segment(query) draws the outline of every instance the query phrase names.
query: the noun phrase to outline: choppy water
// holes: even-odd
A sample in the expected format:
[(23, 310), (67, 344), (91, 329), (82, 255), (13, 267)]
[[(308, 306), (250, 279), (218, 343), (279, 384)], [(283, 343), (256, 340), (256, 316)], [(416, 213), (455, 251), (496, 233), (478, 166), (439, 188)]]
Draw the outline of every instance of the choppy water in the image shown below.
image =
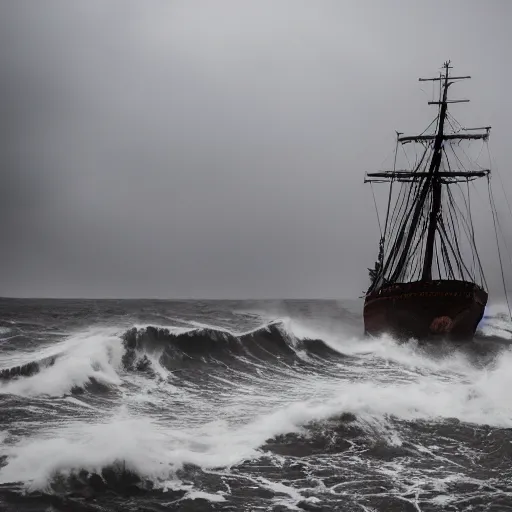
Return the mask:
[(400, 344), (391, 339), (363, 339), (360, 306), (357, 302), (308, 301), (258, 302), (86, 301), (1, 300), (0, 305), (0, 509), (9, 511), (220, 510), (457, 511), (512, 510), (512, 353), (509, 347), (512, 326), (496, 307), (488, 310), (475, 343), (465, 347)]

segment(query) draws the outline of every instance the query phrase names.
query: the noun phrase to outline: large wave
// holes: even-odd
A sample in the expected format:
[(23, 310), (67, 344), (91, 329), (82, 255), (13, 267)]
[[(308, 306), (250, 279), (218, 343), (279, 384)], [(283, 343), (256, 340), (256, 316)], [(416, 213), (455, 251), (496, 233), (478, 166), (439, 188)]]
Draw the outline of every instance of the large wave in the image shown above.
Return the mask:
[(148, 371), (161, 373), (162, 366), (171, 371), (217, 360), (232, 360), (240, 357), (267, 362), (286, 360), (304, 364), (310, 355), (319, 358), (342, 356), (320, 339), (299, 338), (285, 328), (284, 322), (272, 322), (252, 331), (239, 334), (216, 328), (184, 328), (155, 326), (138, 326), (116, 334), (112, 328), (89, 330), (72, 336), (51, 349), (51, 355), (45, 355), (45, 351), (39, 352), (37, 358), (31, 359), (33, 352), (26, 354), (19, 363), (0, 369), (0, 393), (8, 393), (26, 396), (60, 396), (85, 387), (92, 383), (98, 383), (108, 387), (121, 385), (123, 371)]
[(281, 358), (292, 360), (304, 360), (305, 356), (312, 355), (323, 357), (341, 357), (340, 353), (330, 347), (322, 339), (300, 338), (287, 328), (284, 322), (278, 321), (269, 323), (257, 329), (244, 333), (235, 333), (225, 330), (212, 327), (206, 327), (176, 330), (171, 328), (150, 326), (131, 329), (123, 334), (122, 338), (127, 352), (125, 359), (125, 364), (129, 365), (136, 353), (161, 351), (161, 358), (168, 367), (174, 367), (185, 361), (204, 361), (209, 358), (230, 359), (240, 356), (254, 358), (264, 361), (270, 361)]

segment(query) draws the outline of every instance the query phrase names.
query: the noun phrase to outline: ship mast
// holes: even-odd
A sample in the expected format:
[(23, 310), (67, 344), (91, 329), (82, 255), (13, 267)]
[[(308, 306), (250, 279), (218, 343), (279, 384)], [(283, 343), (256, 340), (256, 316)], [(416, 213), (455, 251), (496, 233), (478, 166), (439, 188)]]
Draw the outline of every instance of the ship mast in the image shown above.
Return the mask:
[(425, 188), (432, 186), (432, 206), (428, 228), (424, 262), (422, 274), (422, 280), (429, 281), (432, 279), (432, 264), (434, 252), (434, 245), (441, 205), (441, 193), (442, 189), (439, 174), (439, 169), (441, 164), (443, 143), (444, 127), (447, 109), (447, 96), (449, 84), (448, 80), (450, 67), (449, 61), (444, 64), (445, 70), (442, 85), (442, 99), (440, 102), (440, 109), (438, 127), (433, 149), (433, 154), (429, 170), (430, 176), (426, 179)]

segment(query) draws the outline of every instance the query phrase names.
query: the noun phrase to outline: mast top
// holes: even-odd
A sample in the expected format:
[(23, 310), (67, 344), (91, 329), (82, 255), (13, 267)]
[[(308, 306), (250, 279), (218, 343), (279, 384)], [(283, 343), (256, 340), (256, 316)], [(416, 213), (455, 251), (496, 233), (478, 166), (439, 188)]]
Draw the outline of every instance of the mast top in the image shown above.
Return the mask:
[[(414, 142), (430, 143), (438, 139), (443, 141), (448, 140), (480, 139), (487, 140), (490, 134), (490, 125), (478, 128), (460, 128), (459, 132), (446, 134), (442, 131), (434, 134), (427, 134), (423, 133), (415, 136), (404, 136), (403, 133), (397, 132), (397, 140), (403, 144)], [(439, 114), (439, 118), (446, 116), (448, 104), (462, 103), (466, 103), (470, 101), (469, 99), (448, 99), (448, 88), (457, 80), (470, 79), (472, 76), (450, 76), (449, 70), (453, 68), (448, 60), (443, 64), (443, 68), (438, 77), (426, 78), (419, 78), (419, 81), (440, 81), (440, 96), (438, 101), (429, 101), (428, 105), (437, 105), (440, 109)], [(472, 131), (477, 133), (460, 133), (461, 130), (465, 132)], [(477, 130), (484, 130), (478, 134)]]
[(422, 81), (439, 81), (444, 80), (447, 78), (454, 80), (468, 79), (472, 77), (470, 76), (451, 77), (450, 78), (448, 69), (453, 69), (453, 66), (450, 66), (451, 61), (446, 61), (443, 65), (445, 72), (443, 76), (440, 72), (440, 77), (428, 78), (420, 78), (417, 80)]

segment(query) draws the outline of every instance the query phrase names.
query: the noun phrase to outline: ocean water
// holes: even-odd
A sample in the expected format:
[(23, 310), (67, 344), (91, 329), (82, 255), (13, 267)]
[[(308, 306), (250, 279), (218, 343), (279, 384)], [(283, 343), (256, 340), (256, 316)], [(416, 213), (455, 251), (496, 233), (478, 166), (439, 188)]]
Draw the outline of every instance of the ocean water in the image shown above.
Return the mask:
[(0, 300), (0, 511), (200, 511), (221, 510), (244, 511), (497, 511), (512, 510), (512, 326), (499, 306), (488, 308), (475, 341), (466, 345), (421, 345), (415, 342), (399, 343), (390, 338), (366, 339), (362, 336), (361, 302), (351, 301), (179, 301), (121, 300)]

